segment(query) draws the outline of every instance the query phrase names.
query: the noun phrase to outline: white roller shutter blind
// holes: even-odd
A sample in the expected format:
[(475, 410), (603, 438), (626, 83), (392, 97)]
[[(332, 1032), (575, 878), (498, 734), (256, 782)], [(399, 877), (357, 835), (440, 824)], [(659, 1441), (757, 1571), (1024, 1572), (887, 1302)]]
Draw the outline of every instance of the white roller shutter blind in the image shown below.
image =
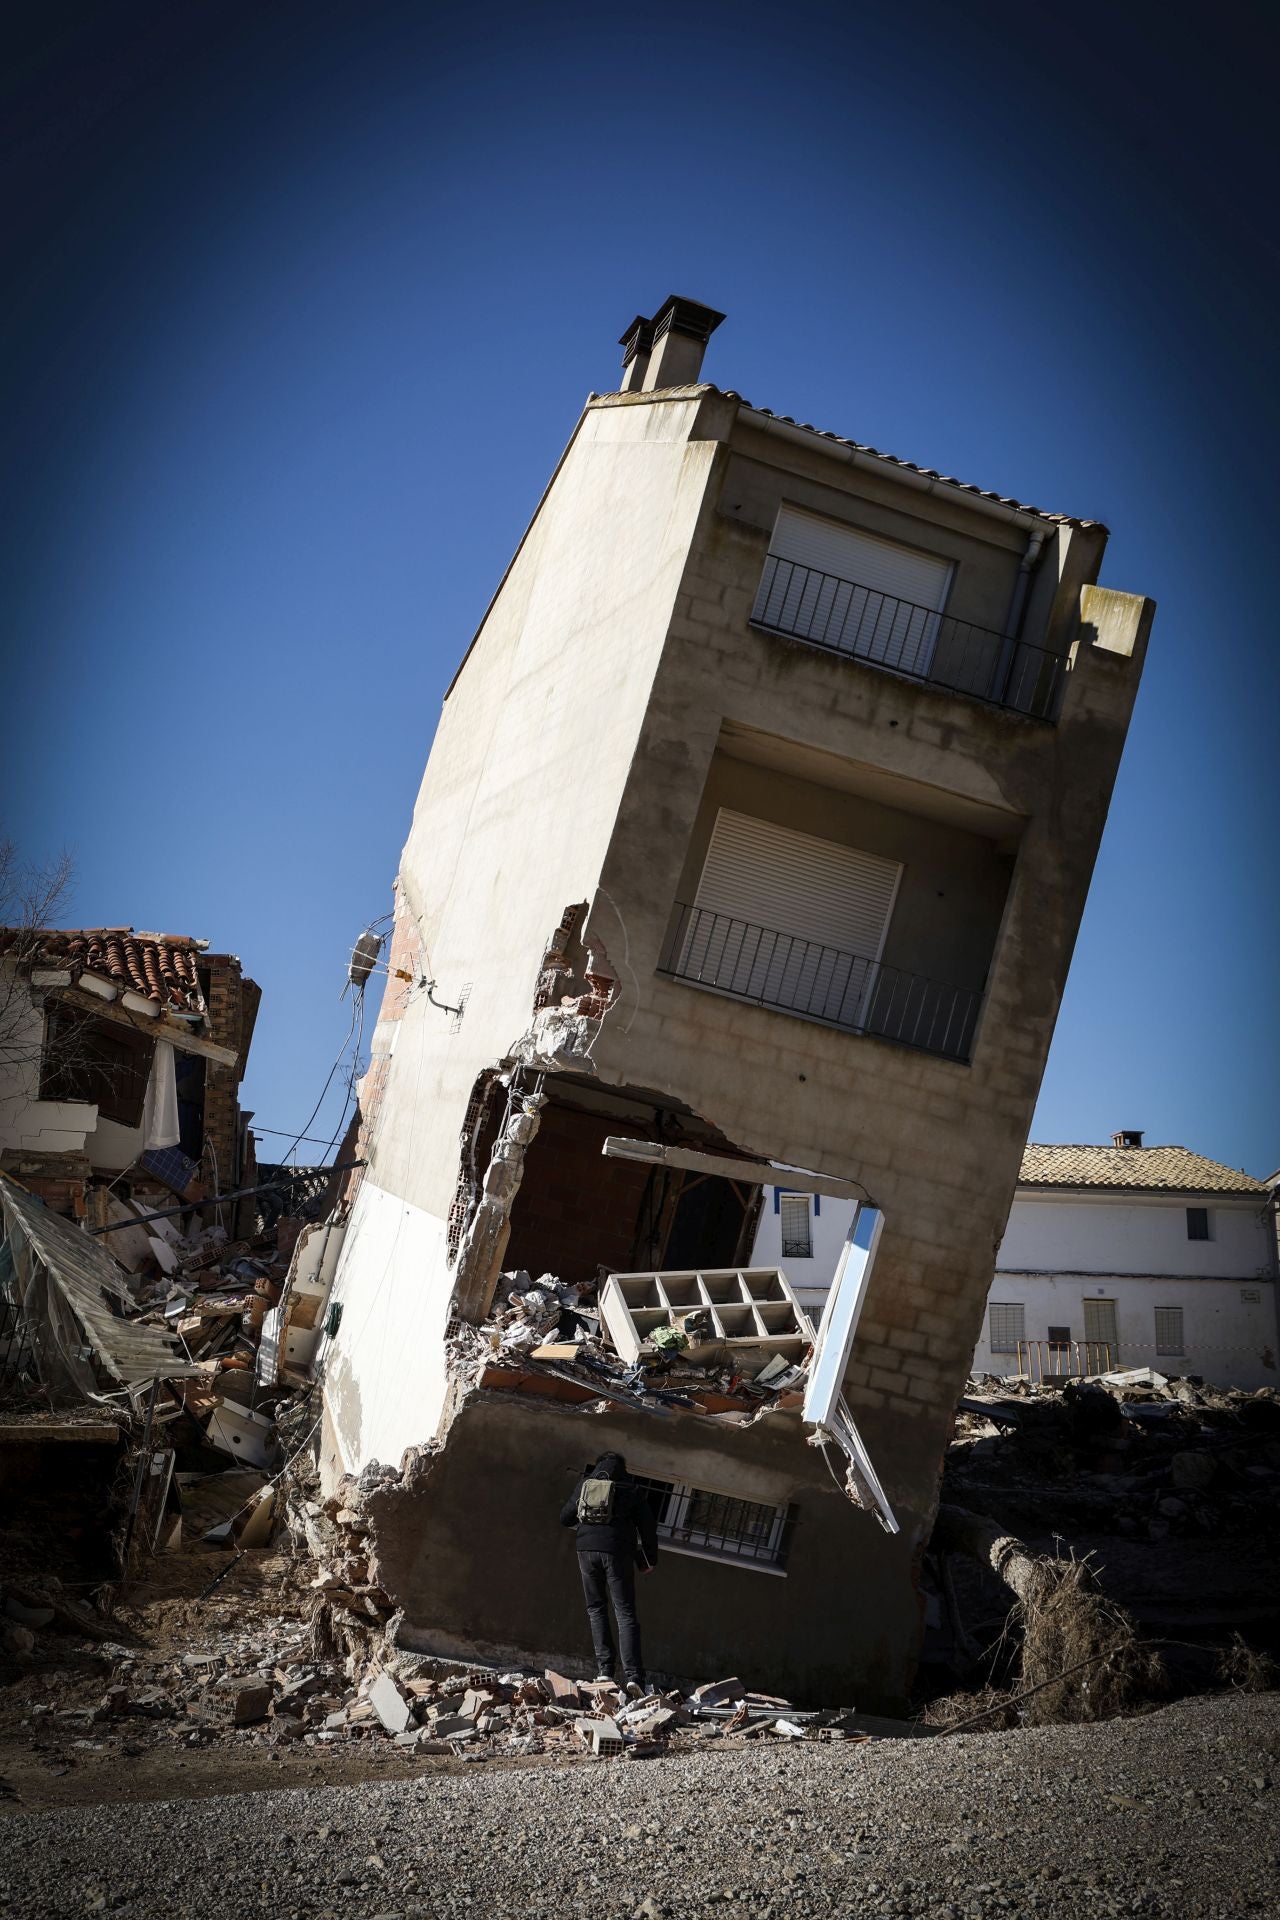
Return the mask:
[(901, 873), (900, 863), (727, 809), (719, 810), (685, 935), (679, 971), (736, 993), (845, 1024), (858, 1024), (879, 961)]
[(916, 674), (926, 674), (937, 642), (938, 614), (945, 605), (953, 569), (948, 559), (899, 544), (786, 505), (780, 509), (752, 617), (761, 623)]

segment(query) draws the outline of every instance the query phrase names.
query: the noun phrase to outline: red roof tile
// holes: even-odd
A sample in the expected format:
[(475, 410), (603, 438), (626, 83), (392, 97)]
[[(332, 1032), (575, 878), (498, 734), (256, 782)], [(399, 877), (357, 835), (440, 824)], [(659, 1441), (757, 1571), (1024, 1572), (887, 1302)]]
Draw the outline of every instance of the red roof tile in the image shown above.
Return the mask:
[(203, 940), (120, 927), (70, 930), (0, 928), (0, 956), (11, 956), (27, 966), (69, 969), (75, 977), (85, 971), (113, 982), (122, 991), (131, 991), (175, 1011), (200, 1014), (205, 1010), (196, 965), (209, 943)]

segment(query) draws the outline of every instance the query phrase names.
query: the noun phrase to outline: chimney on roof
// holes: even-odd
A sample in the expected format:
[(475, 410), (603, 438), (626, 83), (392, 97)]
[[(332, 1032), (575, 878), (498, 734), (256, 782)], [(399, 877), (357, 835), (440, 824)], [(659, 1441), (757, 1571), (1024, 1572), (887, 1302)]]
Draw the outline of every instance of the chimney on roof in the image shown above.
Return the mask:
[(726, 316), (710, 308), (676, 296), (669, 296), (651, 320), (638, 315), (619, 339), (624, 351), (621, 391), (650, 391), (698, 383), (707, 341)]
[(1142, 1148), (1144, 1134), (1142, 1130), (1118, 1130), (1112, 1134), (1113, 1146), (1119, 1149)]

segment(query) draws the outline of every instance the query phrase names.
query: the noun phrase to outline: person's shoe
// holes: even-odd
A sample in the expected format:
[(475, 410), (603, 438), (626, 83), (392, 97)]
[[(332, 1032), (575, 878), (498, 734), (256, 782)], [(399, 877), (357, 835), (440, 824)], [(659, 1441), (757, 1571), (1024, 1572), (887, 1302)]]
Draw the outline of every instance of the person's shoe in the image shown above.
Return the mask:
[(599, 1685), (614, 1684), (614, 1677), (612, 1673), (602, 1671), (596, 1675), (589, 1685)]
[(629, 1699), (636, 1700), (644, 1697), (648, 1690), (643, 1680), (629, 1679), (626, 1684), (626, 1693)]

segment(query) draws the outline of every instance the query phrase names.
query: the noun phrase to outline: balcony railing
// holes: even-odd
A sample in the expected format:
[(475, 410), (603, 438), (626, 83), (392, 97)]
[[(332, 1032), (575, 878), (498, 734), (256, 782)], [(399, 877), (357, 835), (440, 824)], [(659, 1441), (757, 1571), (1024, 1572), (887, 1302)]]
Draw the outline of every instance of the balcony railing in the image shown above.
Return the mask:
[(1059, 1378), (1086, 1378), (1109, 1372), (1113, 1365), (1111, 1343), (1104, 1341), (1080, 1341), (1018, 1340), (1017, 1345), (1018, 1376), (1037, 1382)]
[(852, 1033), (873, 1035), (958, 1061), (968, 1061), (981, 995), (861, 956), (721, 913), (678, 903), (659, 963), (659, 972), (770, 1008), (810, 1017)]
[(768, 555), (751, 617), (754, 625), (994, 704), (1045, 720), (1056, 719), (1067, 664), (1064, 656), (779, 556)]

